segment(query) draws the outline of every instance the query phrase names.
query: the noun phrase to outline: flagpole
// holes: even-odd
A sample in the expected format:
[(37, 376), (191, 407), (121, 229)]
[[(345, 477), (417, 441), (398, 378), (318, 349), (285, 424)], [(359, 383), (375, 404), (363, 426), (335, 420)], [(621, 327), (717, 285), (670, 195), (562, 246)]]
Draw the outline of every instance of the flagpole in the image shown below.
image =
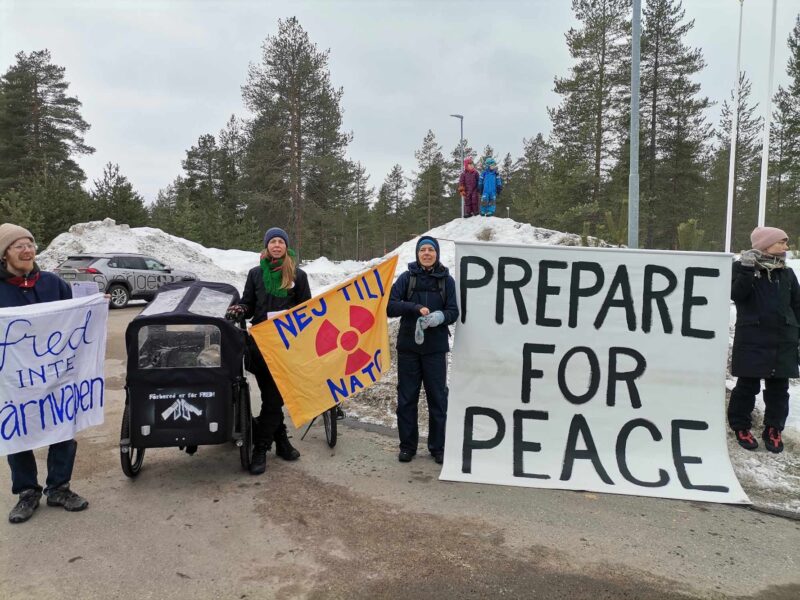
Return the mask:
[(726, 217), (726, 225), (725, 252), (731, 252), (731, 242), (732, 222), (733, 204), (735, 184), (735, 166), (738, 129), (738, 123), (740, 83), (741, 42), (742, 38), (743, 8), (743, 0), (739, 0), (740, 5), (737, 50), (736, 71), (730, 140), (729, 174)]
[(639, 100), (640, 78), (640, 47), (641, 25), (641, 0), (633, 0), (631, 62), (631, 91), (630, 138), (628, 202), (628, 248), (639, 248)]
[(771, 33), (769, 63), (768, 84), (764, 122), (764, 130), (762, 154), (759, 200), (758, 225), (763, 227), (765, 223), (766, 201), (768, 171), (771, 116), (771, 104), (773, 83), (775, 52), (777, 0), (773, 0), (772, 11)]

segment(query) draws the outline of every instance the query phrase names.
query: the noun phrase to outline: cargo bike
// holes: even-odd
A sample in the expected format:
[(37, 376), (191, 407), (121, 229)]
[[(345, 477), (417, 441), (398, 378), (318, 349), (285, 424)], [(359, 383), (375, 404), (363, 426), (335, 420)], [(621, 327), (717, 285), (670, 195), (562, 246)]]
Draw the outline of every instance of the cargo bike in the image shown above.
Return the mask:
[(182, 281), (162, 286), (151, 303), (128, 326), (125, 337), (127, 352), (126, 396), (120, 435), (120, 455), (122, 470), (130, 478), (136, 477), (141, 470), (147, 448), (176, 447), (193, 454), (199, 446), (231, 442), (238, 447), (241, 467), (249, 471), (253, 450), (253, 430), (249, 389), (244, 368), (244, 356), (247, 336), (243, 322), (237, 325), (224, 318), (227, 307), (239, 302), (239, 292), (229, 284), (198, 281)]

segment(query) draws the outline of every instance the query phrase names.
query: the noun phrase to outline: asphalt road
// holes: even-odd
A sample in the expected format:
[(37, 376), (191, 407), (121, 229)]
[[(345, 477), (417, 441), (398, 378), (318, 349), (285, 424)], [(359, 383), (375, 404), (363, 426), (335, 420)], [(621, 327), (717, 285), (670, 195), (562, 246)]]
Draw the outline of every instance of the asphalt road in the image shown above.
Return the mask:
[[(326, 447), (321, 424), (314, 426), (304, 441), (293, 438), (303, 457), (291, 464), (269, 455), (267, 474), (256, 478), (242, 471), (233, 445), (203, 447), (192, 457), (176, 449), (148, 450), (140, 478), (129, 481), (120, 470), (118, 445), (125, 373), (124, 329), (141, 306), (111, 312), (106, 367), (106, 424), (81, 433), (73, 488), (90, 500), (88, 511), (72, 514), (42, 505), (28, 524), (0, 523), (0, 599), (160, 599), (359, 598), (548, 598), (590, 599), (755, 598), (793, 600), (800, 598), (800, 523), (740, 507), (610, 495), (439, 482), (437, 465), (423, 453), (406, 465), (396, 461), (396, 440), (392, 432), (345, 421), (335, 452)], [(1, 471), (4, 512), (13, 506), (8, 468)], [(44, 472), (43, 451), (37, 451)]]

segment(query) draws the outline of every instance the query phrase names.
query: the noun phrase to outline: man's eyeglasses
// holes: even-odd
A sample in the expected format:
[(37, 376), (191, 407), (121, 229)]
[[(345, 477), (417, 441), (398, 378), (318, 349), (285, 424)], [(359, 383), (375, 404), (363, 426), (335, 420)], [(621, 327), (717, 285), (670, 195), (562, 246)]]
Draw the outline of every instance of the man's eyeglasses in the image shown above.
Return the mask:
[(32, 243), (24, 243), (20, 244), (16, 244), (10, 247), (10, 250), (17, 252), (36, 250), (36, 245)]

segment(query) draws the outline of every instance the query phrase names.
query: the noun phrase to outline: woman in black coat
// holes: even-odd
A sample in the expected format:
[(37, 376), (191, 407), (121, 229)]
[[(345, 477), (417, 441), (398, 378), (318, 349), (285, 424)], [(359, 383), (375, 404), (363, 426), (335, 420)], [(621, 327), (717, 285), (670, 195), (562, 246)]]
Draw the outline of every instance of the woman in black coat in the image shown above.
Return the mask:
[[(240, 304), (229, 307), (227, 317), (235, 320), (242, 317), (251, 319), (251, 324), (255, 325), (269, 318), (270, 313), (280, 312), (295, 307), (311, 298), (307, 274), (295, 266), (294, 253), (288, 246), (288, 236), (284, 230), (274, 227), (266, 231), (260, 264), (249, 271)], [(283, 414), (283, 400), (263, 357), (252, 337), (248, 335), (248, 369), (256, 378), (261, 394), (261, 410), (254, 432), (254, 451), (250, 470), (251, 474), (263, 474), (266, 469), (266, 454), (274, 440), (277, 455), (286, 460), (296, 460), (301, 455), (289, 441)]]
[(408, 265), (408, 270), (400, 275), (392, 287), (386, 313), (390, 317), (401, 317), (397, 341), (398, 381), (397, 419), (400, 442), (399, 461), (410, 462), (418, 449), (418, 404), (421, 387), (424, 383), (429, 415), (428, 449), (438, 464), (443, 462), (448, 392), (446, 383), (447, 373), (447, 354), (449, 350), (449, 325), (456, 321), (459, 314), (456, 298), (455, 282), (447, 268), (439, 262), (439, 242), (431, 236), (423, 235), (416, 244), (417, 259)]
[(731, 373), (738, 378), (728, 406), (728, 421), (742, 447), (753, 451), (759, 445), (751, 433), (751, 416), (762, 378), (765, 382), (763, 396), (766, 407), (762, 437), (768, 450), (777, 454), (783, 450), (782, 433), (788, 414), (789, 406), (788, 379), (798, 377), (798, 343), (800, 339), (800, 286), (793, 270), (785, 265), (788, 237), (784, 231), (771, 227), (757, 227), (751, 234), (752, 249), (742, 252), (740, 260), (733, 265), (731, 298), (736, 303), (737, 315), (732, 357)]

